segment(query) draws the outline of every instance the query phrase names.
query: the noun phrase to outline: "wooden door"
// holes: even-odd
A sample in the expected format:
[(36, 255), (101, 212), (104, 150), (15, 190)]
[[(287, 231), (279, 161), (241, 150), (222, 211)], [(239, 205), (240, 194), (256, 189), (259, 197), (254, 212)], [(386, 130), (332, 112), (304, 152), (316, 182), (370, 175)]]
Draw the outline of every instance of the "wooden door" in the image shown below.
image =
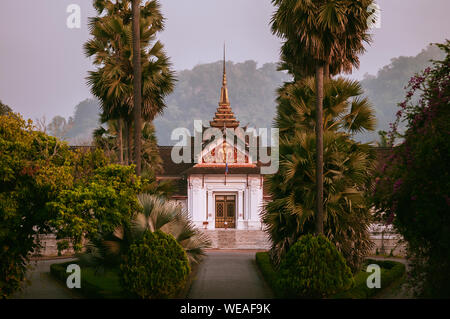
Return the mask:
[(215, 228), (235, 228), (235, 224), (236, 196), (234, 195), (216, 195), (215, 200), (216, 213), (215, 218)]

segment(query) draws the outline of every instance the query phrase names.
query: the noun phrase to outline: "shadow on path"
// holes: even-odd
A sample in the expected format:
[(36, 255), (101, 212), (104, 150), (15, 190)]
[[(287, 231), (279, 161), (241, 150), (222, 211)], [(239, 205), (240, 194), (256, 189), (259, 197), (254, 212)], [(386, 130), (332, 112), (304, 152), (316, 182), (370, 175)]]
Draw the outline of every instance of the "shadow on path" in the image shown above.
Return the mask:
[(203, 261), (200, 265), (196, 278), (191, 287), (188, 298), (193, 299), (226, 299), (230, 298), (237, 299), (266, 299), (273, 298), (273, 294), (267, 286), (258, 269), (255, 260), (255, 252), (241, 251), (208, 251)]
[(28, 284), (24, 283), (22, 290), (11, 297), (15, 299), (69, 299), (80, 298), (77, 294), (52, 277), (50, 274), (50, 265), (56, 263), (62, 263), (74, 259), (57, 259), (53, 260), (47, 260), (33, 261), (29, 264), (34, 268), (28, 272), (27, 277)]

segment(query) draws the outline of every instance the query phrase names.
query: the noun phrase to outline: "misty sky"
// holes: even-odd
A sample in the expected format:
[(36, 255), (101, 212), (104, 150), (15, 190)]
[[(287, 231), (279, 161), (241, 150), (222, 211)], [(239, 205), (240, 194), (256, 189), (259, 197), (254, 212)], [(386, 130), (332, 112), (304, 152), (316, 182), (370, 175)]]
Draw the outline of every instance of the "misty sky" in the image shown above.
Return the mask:
[[(83, 56), (82, 45), (88, 39), (87, 18), (95, 14), (90, 0), (0, 0), (0, 100), (28, 118), (40, 118), (45, 115), (48, 123), (54, 115), (71, 116), (77, 103), (91, 96), (85, 80), (88, 70), (92, 69), (91, 61)], [(166, 21), (166, 30), (159, 35), (176, 70), (189, 69), (200, 63), (214, 62), (221, 59), (223, 43), (227, 43), (227, 60), (238, 62), (253, 59), (260, 64), (278, 61), (280, 41), (270, 33), (269, 21), (274, 10), (270, 0), (160, 0)], [(375, 30), (374, 42), (362, 58), (360, 70), (354, 72), (353, 77), (360, 78), (366, 73), (375, 74), (379, 68), (389, 63), (391, 58), (402, 55), (417, 55), (429, 42), (442, 42), (450, 37), (449, 0), (377, 0), (382, 10), (381, 28)], [(68, 4), (77, 4), (81, 6), (82, 24), (81, 29), (69, 29), (66, 25)]]

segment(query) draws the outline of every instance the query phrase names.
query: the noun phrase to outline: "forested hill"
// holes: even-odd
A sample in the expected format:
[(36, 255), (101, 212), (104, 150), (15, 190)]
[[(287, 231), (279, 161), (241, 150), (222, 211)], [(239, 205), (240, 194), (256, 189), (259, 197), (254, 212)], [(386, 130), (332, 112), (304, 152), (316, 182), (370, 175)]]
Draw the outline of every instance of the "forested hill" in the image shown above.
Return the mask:
[[(408, 83), (409, 79), (416, 73), (424, 69), (431, 64), (430, 60), (443, 60), (444, 54), (437, 46), (429, 46), (417, 55), (410, 57), (403, 56), (391, 59), (391, 63), (379, 70), (376, 76), (370, 75), (366, 75), (361, 82), (364, 92), (376, 109), (376, 113), (378, 125), (377, 131), (382, 130), (389, 131), (389, 123), (394, 122), (395, 114), (398, 110), (397, 104), (401, 102), (405, 99), (406, 92), (404, 88)], [(376, 132), (361, 137), (362, 141), (377, 140), (378, 138)]]
[[(223, 66), (222, 61), (199, 65), (190, 70), (185, 70), (177, 73), (177, 81), (174, 92), (166, 98), (167, 106), (162, 116), (156, 117), (155, 126), (159, 145), (169, 145), (174, 143), (170, 138), (172, 130), (178, 127), (187, 127), (192, 133), (194, 119), (203, 120), (206, 126), (213, 117), (219, 102)], [(287, 74), (276, 70), (276, 63), (268, 63), (258, 67), (256, 61), (248, 61), (241, 63), (226, 62), (229, 96), (232, 109), (242, 126), (248, 124), (253, 127), (271, 127), (276, 109), (276, 91), (283, 83), (292, 79)], [(376, 76), (368, 75), (361, 81), (363, 89), (375, 107), (378, 123), (378, 130), (388, 130), (397, 110), (397, 104), (405, 98), (405, 88), (411, 76), (430, 65), (430, 59), (438, 60), (444, 58), (442, 53), (436, 46), (430, 46), (414, 57), (400, 57), (392, 59), (391, 63), (380, 69)], [(53, 119), (52, 127), (49, 132), (57, 136), (63, 137), (72, 144), (84, 142), (92, 136), (92, 132), (98, 125), (98, 102), (94, 100), (85, 100), (76, 107), (74, 116), (66, 120), (60, 117)], [(356, 137), (363, 141), (371, 141), (378, 140), (377, 132)]]
[[(164, 145), (174, 144), (170, 140), (170, 136), (173, 129), (179, 127), (185, 127), (193, 132), (193, 121), (198, 119), (204, 121), (204, 125), (208, 125), (212, 119), (218, 106), (223, 69), (223, 62), (219, 61), (215, 63), (204, 64), (196, 66), (191, 70), (180, 71), (177, 75), (178, 82), (174, 91), (166, 100), (167, 107), (163, 115), (154, 120), (159, 144)], [(277, 88), (291, 79), (289, 75), (276, 70), (276, 63), (267, 63), (258, 68), (256, 61), (247, 61), (242, 63), (227, 62), (226, 67), (229, 96), (232, 109), (237, 119), (241, 122), (241, 126), (248, 124), (253, 127), (271, 127), (276, 109), (275, 101)]]
[[(201, 119), (208, 125), (215, 112), (219, 98), (222, 75), (222, 61), (214, 63), (198, 65), (191, 70), (186, 70), (178, 73), (178, 80), (175, 91), (167, 98), (167, 108), (164, 114), (155, 121), (159, 144), (164, 145), (172, 144), (170, 137), (172, 130), (177, 127), (186, 127), (192, 132), (194, 119)], [(257, 69), (256, 61), (247, 61), (243, 63), (227, 62), (227, 76), (231, 106), (238, 120), (244, 125), (249, 124), (254, 127), (271, 127), (276, 108), (275, 100), (277, 88), (282, 85), (284, 81), (290, 81), (290, 76), (282, 72), (276, 71), (276, 63), (268, 63)], [(392, 59), (390, 64), (383, 67), (376, 75), (366, 75), (361, 83), (366, 95), (372, 103), (376, 111), (378, 126), (375, 132), (357, 136), (357, 139), (365, 142), (378, 140), (377, 130), (389, 130), (389, 123), (393, 123), (398, 103), (404, 100), (406, 92), (404, 88), (411, 77), (431, 64), (429, 60), (439, 60), (443, 58), (443, 53), (435, 46), (429, 46), (416, 56), (408, 57), (403, 56)]]

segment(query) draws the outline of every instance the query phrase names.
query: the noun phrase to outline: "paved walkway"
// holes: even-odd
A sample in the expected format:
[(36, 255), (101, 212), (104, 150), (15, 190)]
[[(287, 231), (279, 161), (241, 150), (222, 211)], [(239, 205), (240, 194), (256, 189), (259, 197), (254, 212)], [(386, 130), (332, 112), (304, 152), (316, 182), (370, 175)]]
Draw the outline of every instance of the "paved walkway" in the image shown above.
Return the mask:
[(255, 262), (255, 251), (208, 251), (203, 261), (199, 267), (196, 278), (193, 283), (188, 298), (193, 299), (226, 299), (230, 298), (237, 299), (266, 299), (273, 298), (272, 293), (264, 281)]
[(79, 298), (79, 296), (72, 292), (65, 286), (50, 275), (50, 265), (54, 263), (63, 263), (72, 259), (57, 259), (51, 260), (32, 261), (30, 265), (34, 268), (27, 273), (28, 284), (24, 282), (24, 289), (12, 296), (12, 298), (21, 299), (68, 299)]

